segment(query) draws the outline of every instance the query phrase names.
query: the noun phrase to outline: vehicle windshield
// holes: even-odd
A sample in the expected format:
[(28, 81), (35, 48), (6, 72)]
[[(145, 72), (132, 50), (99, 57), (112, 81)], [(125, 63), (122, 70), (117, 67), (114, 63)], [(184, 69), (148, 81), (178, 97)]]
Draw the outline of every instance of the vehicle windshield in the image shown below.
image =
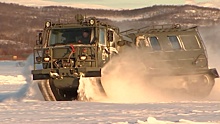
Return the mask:
[(94, 37), (93, 34), (94, 30), (93, 32), (92, 28), (74, 28), (70, 29), (70, 28), (68, 29), (52, 29), (50, 35), (49, 45), (51, 46), (56, 45), (75, 44), (90, 44), (91, 42), (92, 37)]

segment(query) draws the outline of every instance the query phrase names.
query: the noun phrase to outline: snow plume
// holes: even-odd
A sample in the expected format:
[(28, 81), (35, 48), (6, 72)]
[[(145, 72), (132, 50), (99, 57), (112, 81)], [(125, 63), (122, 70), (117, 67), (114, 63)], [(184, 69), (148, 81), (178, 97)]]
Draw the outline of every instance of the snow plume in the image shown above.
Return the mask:
[[(208, 60), (210, 68), (216, 68), (219, 74), (220, 74), (220, 55), (219, 57), (220, 49), (220, 34), (219, 36), (220, 30), (220, 25), (215, 26), (205, 27), (199, 28), (199, 29), (201, 36), (205, 44), (207, 51), (208, 56)], [(220, 100), (219, 93), (220, 95), (220, 80), (219, 78), (214, 80), (216, 81), (216, 82), (214, 87), (208, 99), (211, 100)]]
[(33, 70), (33, 65), (34, 61), (33, 63), (34, 57), (33, 59), (33, 54), (29, 55), (29, 56), (26, 61), (26, 65), (23, 71), (23, 75), (24, 75), (26, 79), (27, 85), (28, 86), (26, 91), (24, 95), (26, 96), (24, 97), (23, 101), (30, 100), (44, 100), (42, 95), (37, 85), (38, 83), (38, 81), (33, 81), (32, 77), (31, 70)]
[[(220, 79), (216, 79), (216, 83), (211, 94), (208, 98), (200, 99), (202, 98), (196, 98), (186, 94), (184, 89), (187, 89), (187, 85), (183, 79), (176, 78), (160, 77), (152, 82), (152, 78), (148, 75), (154, 73), (152, 70), (151, 72), (149, 68), (144, 65), (154, 65), (158, 60), (157, 56), (151, 56), (145, 57), (148, 55), (141, 51), (137, 52), (137, 50), (129, 48), (116, 57), (111, 60), (102, 70), (103, 71), (102, 76), (102, 84), (106, 93), (108, 97), (105, 102), (123, 102), (127, 103), (140, 102), (165, 102), (176, 101), (207, 100), (220, 100), (219, 94), (220, 92)], [(202, 37), (207, 47), (209, 64), (211, 68), (216, 68), (220, 74), (220, 64), (219, 66), (220, 60), (219, 55), (220, 51), (219, 49), (220, 45), (219, 42), (220, 36), (218, 35), (220, 31), (220, 26), (213, 29), (212, 27), (201, 30)], [(165, 73), (170, 74), (172, 73), (169, 65), (159, 65), (159, 67), (163, 69)]]
[(23, 71), (24, 71), (23, 76), (25, 79), (26, 77), (25, 81), (27, 81), (23, 84), (25, 85), (22, 85), (20, 89), (15, 92), (6, 93), (0, 94), (0, 101), (14, 100), (18, 100), (18, 101), (23, 99), (26, 95), (26, 91), (27, 92), (29, 87), (29, 83), (26, 82), (29, 82), (30, 81), (29, 77), (26, 78), (27, 72), (28, 70), (29, 72), (29, 66), (31, 66), (27, 64), (28, 60), (28, 58), (25, 66), (25, 67)]
[[(102, 84), (106, 93), (107, 97), (103, 102), (136, 103), (155, 102), (164, 102), (182, 100), (189, 97), (183, 95), (179, 92), (175, 94), (173, 90), (160, 90), (163, 89), (175, 89), (177, 92), (179, 87), (183, 88), (185, 86), (180, 86), (177, 84), (175, 79), (173, 80), (158, 78), (154, 81), (153, 85), (150, 83), (153, 78), (150, 77), (149, 74), (154, 73), (148, 69), (150, 68), (145, 66), (147, 63), (151, 64), (156, 62), (156, 58), (152, 56), (146, 58), (146, 54), (141, 51), (137, 53), (137, 49), (129, 48), (119, 55), (115, 57), (103, 68), (102, 75)], [(166, 73), (171, 73), (168, 65), (161, 65)], [(159, 87), (160, 88), (156, 88), (158, 83)]]
[(104, 93), (102, 85), (99, 83), (102, 83), (98, 80), (101, 78), (90, 77), (90, 78), (81, 77), (79, 81), (80, 82), (79, 85), (77, 93), (78, 91), (78, 100), (83, 101), (99, 101), (105, 98), (105, 93)]
[(30, 55), (25, 62), (25, 66), (22, 73), (22, 77), (25, 78), (25, 82), (18, 90), (14, 92), (4, 93), (0, 94), (0, 101), (21, 101), (26, 100), (30, 98), (32, 98), (30, 99), (36, 98), (36, 93), (35, 95), (36, 89), (36, 84), (34, 84), (32, 79), (31, 72), (32, 68), (33, 70), (33, 55)]

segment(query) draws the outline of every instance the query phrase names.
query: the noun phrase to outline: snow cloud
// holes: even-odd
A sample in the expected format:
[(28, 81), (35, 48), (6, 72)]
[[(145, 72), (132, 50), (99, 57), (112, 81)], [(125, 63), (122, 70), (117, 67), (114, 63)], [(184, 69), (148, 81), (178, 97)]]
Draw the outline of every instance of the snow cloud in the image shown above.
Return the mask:
[(52, 6), (50, 5), (57, 6), (66, 6), (80, 8), (90, 8), (105, 9), (113, 9), (111, 8), (106, 6), (93, 4), (88, 4), (90, 5), (86, 4), (73, 3), (65, 2), (57, 2), (42, 0), (18, 0), (14, 1), (16, 0), (0, 0), (0, 2), (10, 3), (14, 3), (22, 5), (31, 6)]
[(50, 5), (59, 6), (65, 6), (81, 8), (86, 8), (105, 9), (129, 9), (140, 8), (155, 5), (181, 5), (186, 4), (202, 6), (207, 7), (211, 7), (220, 8), (220, 4), (219, 0), (180, 0), (176, 1), (172, 0), (156, 0), (158, 1), (152, 0), (139, 0), (138, 2), (134, 0), (126, 1), (128, 0), (122, 0), (115, 2), (116, 1), (102, 0), (92, 0), (94, 1), (86, 0), (80, 0), (82, 1), (76, 0), (0, 0), (0, 2), (10, 3), (14, 3), (22, 5), (31, 6), (52, 6)]
[(193, 0), (185, 0), (185, 4), (195, 4), (197, 3)]
[(219, 0), (209, 0), (202, 2), (196, 2), (196, 0), (185, 0), (185, 4), (196, 5), (206, 7), (220, 8), (220, 4)]

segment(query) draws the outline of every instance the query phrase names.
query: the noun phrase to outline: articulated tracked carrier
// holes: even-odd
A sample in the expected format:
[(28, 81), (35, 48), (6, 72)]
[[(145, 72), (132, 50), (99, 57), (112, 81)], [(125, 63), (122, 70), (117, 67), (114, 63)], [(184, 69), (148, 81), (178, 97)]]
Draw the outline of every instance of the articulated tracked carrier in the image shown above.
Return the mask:
[(43, 31), (39, 33), (39, 38), (34, 49), (34, 70), (32, 70), (33, 78), (35, 80), (41, 80), (38, 85), (46, 101), (58, 101), (77, 100), (78, 94), (79, 81), (81, 77), (92, 77), (96, 78), (97, 85), (105, 95), (105, 92), (101, 83), (101, 69), (110, 59), (120, 51), (121, 47), (127, 44), (137, 53), (136, 60), (140, 60), (137, 67), (140, 63), (145, 66), (145, 72), (146, 82), (153, 87), (160, 88), (162, 90), (170, 89), (179, 91), (198, 97), (203, 97), (208, 96), (215, 83), (215, 78), (219, 77), (217, 70), (214, 68), (210, 69), (208, 65), (208, 59), (205, 47), (203, 42), (196, 27), (183, 27), (180, 25), (169, 25), (149, 26), (137, 29), (132, 29), (125, 31), (119, 33), (119, 29), (117, 28), (102, 22), (93, 17), (87, 18), (80, 15), (76, 15), (76, 23), (53, 23), (49, 21), (45, 23), (45, 27)]

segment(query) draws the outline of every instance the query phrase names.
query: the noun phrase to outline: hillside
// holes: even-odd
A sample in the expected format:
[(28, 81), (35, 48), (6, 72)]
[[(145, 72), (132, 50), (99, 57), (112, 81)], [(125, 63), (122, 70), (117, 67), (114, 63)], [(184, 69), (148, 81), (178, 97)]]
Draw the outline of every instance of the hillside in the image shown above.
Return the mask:
[[(131, 10), (111, 10), (89, 9), (82, 9), (66, 7), (49, 6), (47, 7), (31, 7), (21, 6), (16, 4), (12, 4), (0, 3), (0, 38), (0, 60), (4, 55), (8, 56), (18, 52), (15, 51), (21, 51), (25, 44), (27, 49), (22, 51), (29, 53), (34, 45), (36, 40), (36, 36), (37, 30), (42, 29), (45, 21), (49, 19), (55, 21), (61, 20), (62, 21), (67, 21), (74, 20), (74, 16), (79, 13), (81, 14), (85, 14), (88, 16), (95, 16), (108, 22), (116, 26), (118, 26), (123, 30), (134, 27), (139, 27), (145, 25), (150, 25), (179, 23), (185, 25), (194, 25), (205, 26), (216, 25), (220, 24), (220, 9), (200, 7), (187, 5), (183, 6), (155, 6), (137, 9)], [(12, 45), (9, 41), (17, 43), (17, 45)], [(20, 48), (16, 46), (21, 44)], [(21, 56), (26, 56), (26, 54), (24, 55)], [(7, 48), (10, 47), (10, 49)]]

